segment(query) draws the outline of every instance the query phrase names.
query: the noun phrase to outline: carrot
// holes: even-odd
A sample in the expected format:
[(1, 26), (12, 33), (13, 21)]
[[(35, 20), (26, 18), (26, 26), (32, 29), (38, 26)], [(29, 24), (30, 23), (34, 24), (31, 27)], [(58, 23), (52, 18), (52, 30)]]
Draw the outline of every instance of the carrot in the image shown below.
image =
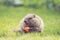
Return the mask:
[(25, 27), (24, 30), (27, 32), (29, 32), (30, 28), (29, 27)]

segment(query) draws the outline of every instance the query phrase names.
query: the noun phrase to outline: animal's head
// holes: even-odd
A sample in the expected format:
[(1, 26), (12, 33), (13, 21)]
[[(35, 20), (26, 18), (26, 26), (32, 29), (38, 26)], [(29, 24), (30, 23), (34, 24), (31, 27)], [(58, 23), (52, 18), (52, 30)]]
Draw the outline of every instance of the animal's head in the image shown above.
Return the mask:
[(33, 21), (35, 21), (33, 19), (35, 18), (35, 14), (28, 14), (24, 20), (25, 24), (29, 25), (33, 25)]

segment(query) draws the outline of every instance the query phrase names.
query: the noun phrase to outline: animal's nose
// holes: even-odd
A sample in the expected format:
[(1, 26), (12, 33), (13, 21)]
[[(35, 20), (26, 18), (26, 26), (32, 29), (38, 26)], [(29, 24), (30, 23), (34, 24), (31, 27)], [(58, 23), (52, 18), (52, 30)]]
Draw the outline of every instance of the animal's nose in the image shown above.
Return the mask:
[(27, 25), (28, 24), (26, 20), (24, 21)]
[(25, 21), (24, 21), (25, 23), (27, 22)]

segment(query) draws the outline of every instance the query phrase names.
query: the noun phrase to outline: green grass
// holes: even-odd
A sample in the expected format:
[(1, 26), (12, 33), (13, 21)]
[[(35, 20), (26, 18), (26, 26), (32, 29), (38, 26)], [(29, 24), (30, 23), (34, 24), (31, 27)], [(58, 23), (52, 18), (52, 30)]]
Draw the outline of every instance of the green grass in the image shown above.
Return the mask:
[[(15, 7), (7, 7), (2, 5), (2, 7), (0, 4), (0, 40), (60, 40), (60, 13), (54, 12), (56, 11), (51, 11), (44, 8), (34, 9), (35, 8), (23, 7), (17, 7), (19, 8)], [(22, 18), (27, 14), (29, 13), (34, 13), (40, 16), (43, 20), (45, 25), (44, 30), (44, 32), (42, 33), (31, 33), (25, 34), (17, 33), (13, 32), (14, 27), (15, 28), (19, 28), (17, 26)]]

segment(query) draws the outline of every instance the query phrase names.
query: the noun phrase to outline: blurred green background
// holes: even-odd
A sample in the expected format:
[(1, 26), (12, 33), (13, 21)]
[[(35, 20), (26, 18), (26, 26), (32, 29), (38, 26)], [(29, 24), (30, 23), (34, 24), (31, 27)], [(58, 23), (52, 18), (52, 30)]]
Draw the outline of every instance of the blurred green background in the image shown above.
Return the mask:
[[(14, 5), (10, 5), (8, 6), (4, 4), (5, 0), (0, 0), (0, 40), (60, 40), (60, 11), (59, 13), (60, 10), (55, 11), (57, 10), (52, 8), (55, 8), (53, 7), (49, 7), (52, 9), (47, 8), (45, 2), (49, 5), (46, 1), (47, 0), (32, 0), (33, 5), (32, 6), (30, 5), (29, 7), (29, 2), (31, 1), (27, 0), (24, 0), (24, 4), (23, 2), (24, 6), (18, 6), (18, 4), (16, 8)], [(19, 27), (17, 25), (19, 24), (20, 20), (23, 20), (21, 19), (25, 17), (23, 16), (27, 16), (25, 15), (29, 13), (34, 13), (41, 17), (43, 20), (45, 25), (44, 30), (44, 32), (42, 33), (35, 33), (37, 32), (33, 33), (35, 32), (26, 34), (17, 33), (13, 32), (14, 29)], [(54, 1), (54, 2), (56, 6), (59, 2), (60, 3), (59, 1), (60, 1), (60, 0), (55, 0)], [(12, 0), (8, 0), (10, 1)], [(13, 3), (13, 2), (12, 1), (12, 3)], [(30, 6), (31, 6), (31, 7), (30, 8)]]

